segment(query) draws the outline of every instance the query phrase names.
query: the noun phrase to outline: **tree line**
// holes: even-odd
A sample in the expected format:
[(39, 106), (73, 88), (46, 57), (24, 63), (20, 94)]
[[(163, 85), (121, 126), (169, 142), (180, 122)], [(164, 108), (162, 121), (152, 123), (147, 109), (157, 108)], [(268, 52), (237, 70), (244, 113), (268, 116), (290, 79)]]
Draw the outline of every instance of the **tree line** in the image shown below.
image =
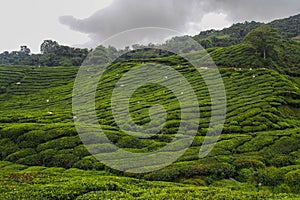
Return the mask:
[(5, 65), (19, 65), (42, 66), (80, 66), (83, 61), (91, 50), (85, 49), (75, 48), (58, 44), (58, 42), (50, 40), (46, 40), (41, 44), (40, 49), (41, 53), (37, 54), (32, 54), (30, 49), (25, 45), (21, 46), (19, 51), (14, 51), (10, 52), (6, 51), (0, 54), (0, 64)]
[[(116, 61), (133, 60), (141, 60), (162, 57), (167, 57), (174, 54), (170, 52), (162, 50), (160, 49), (171, 49), (181, 53), (188, 53), (195, 49), (194, 44), (191, 40), (192, 36), (183, 36), (181, 37), (175, 37), (167, 41), (161, 45), (150, 44), (146, 45), (135, 44), (130, 47), (126, 47), (123, 49), (117, 49), (111, 46), (105, 47), (100, 45), (93, 50), (77, 48), (61, 45), (55, 41), (49, 40), (45, 40), (40, 47), (40, 54), (31, 54), (31, 50), (26, 46), (21, 46), (19, 51), (14, 51), (10, 52), (6, 51), (0, 54), (0, 64), (5, 65), (18, 65), (41, 66), (80, 66), (85, 61), (91, 64), (105, 64)], [(208, 40), (202, 38), (210, 37), (213, 31), (202, 32), (197, 39), (200, 44), (206, 49), (210, 48), (213, 46), (221, 46), (225, 47), (233, 43), (248, 43), (252, 48), (257, 56), (265, 59), (270, 58), (275, 59), (276, 55), (275, 46), (279, 45), (284, 38), (279, 35), (278, 30), (268, 25), (255, 23), (238, 24), (231, 27), (230, 30), (238, 30), (242, 26), (247, 26), (247, 29), (240, 29), (238, 35), (227, 37), (218, 38), (214, 36)], [(224, 29), (225, 32), (229, 30)]]

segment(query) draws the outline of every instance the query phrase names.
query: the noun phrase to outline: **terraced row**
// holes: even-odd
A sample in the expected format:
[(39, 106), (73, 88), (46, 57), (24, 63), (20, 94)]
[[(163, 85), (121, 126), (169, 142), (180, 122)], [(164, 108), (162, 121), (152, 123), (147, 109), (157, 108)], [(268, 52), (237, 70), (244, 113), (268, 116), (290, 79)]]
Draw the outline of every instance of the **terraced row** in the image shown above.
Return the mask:
[[(220, 69), (225, 85), (228, 104), (227, 109), (227, 118), (222, 136), (216, 146), (207, 158), (199, 160), (198, 154), (209, 124), (210, 118), (211, 102), (206, 84), (196, 70), (186, 65), (174, 65), (173, 67), (182, 73), (193, 87), (198, 98), (201, 115), (199, 121), (200, 127), (199, 132), (192, 145), (174, 166), (182, 166), (175, 170), (173, 166), (162, 172), (169, 174), (162, 177), (161, 171), (145, 176), (149, 179), (160, 180), (178, 180), (185, 171), (184, 166), (195, 167), (209, 163), (228, 170), (227, 174), (220, 175), (221, 178), (232, 177), (238, 178), (241, 169), (251, 166), (256, 170), (269, 166), (282, 167), (299, 163), (299, 140), (298, 135), (299, 119), (296, 115), (288, 115), (289, 108), (293, 110), (298, 106), (299, 88), (285, 77), (272, 70), (262, 69)], [(25, 68), (21, 70), (16, 67), (16, 73), (6, 73), (6, 77), (11, 74), (12, 78), (21, 73), (24, 80), (21, 85), (12, 85), (8, 92), (0, 95), (0, 106), (1, 118), (0, 135), (1, 159), (22, 164), (31, 165), (58, 166), (67, 168), (74, 167), (85, 169), (104, 169), (105, 167), (92, 157), (82, 144), (74, 127), (71, 106), (72, 88), (77, 69), (73, 68), (35, 68)], [(99, 121), (106, 134), (113, 143), (126, 150), (134, 152), (150, 152), (161, 148), (173, 139), (180, 123), (180, 106), (176, 97), (169, 89), (150, 84), (138, 89), (130, 99), (130, 113), (133, 120), (140, 125), (146, 125), (150, 123), (149, 109), (152, 105), (162, 104), (168, 112), (167, 121), (164, 128), (157, 134), (149, 139), (139, 139), (126, 135), (116, 124), (112, 115), (110, 98), (115, 85), (123, 73), (140, 64), (127, 62), (122, 64), (117, 63), (110, 68), (100, 81), (96, 98), (96, 109)], [(111, 144), (94, 144), (91, 141), (91, 145), (105, 154), (113, 151), (115, 147)], [(201, 176), (205, 174), (209, 176), (216, 176), (215, 172), (206, 169), (198, 169), (187, 177)], [(27, 96), (20, 96), (18, 91), (14, 88), (19, 86), (26, 87)], [(188, 113), (193, 111), (186, 107), (182, 110)], [(8, 67), (1, 67), (2, 71), (9, 72)], [(1, 81), (8, 85), (7, 79)], [(148, 64), (155, 66), (153, 62)], [(166, 75), (162, 74), (162, 80)], [(62, 79), (66, 82), (62, 85)], [(291, 131), (279, 131), (289, 129)], [(55, 82), (58, 78), (60, 82)]]

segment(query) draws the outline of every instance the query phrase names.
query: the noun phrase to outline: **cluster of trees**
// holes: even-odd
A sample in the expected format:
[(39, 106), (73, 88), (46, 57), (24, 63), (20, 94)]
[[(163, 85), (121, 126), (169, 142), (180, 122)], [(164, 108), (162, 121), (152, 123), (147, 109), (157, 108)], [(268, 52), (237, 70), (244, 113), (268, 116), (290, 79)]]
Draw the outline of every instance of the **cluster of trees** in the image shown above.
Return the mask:
[(285, 19), (277, 20), (274, 21), (268, 24), (271, 26), (271, 27), (277, 29), (282, 38), (287, 39), (293, 38), (300, 35), (300, 30), (299, 26), (300, 22), (300, 13), (299, 15), (293, 16)]
[[(239, 44), (243, 41), (243, 39), (248, 33), (257, 28), (263, 25), (263, 23), (254, 22), (254, 21), (250, 22), (239, 23), (235, 24), (228, 28), (221, 30), (213, 30), (204, 31), (192, 37), (197, 41), (205, 48), (218, 47), (224, 47)], [(300, 21), (300, 15), (296, 15), (285, 19), (276, 20), (267, 24), (265, 24), (272, 28), (277, 29), (280, 36), (285, 39), (290, 39), (298, 36), (300, 33), (299, 25)]]
[(89, 49), (72, 48), (74, 47), (64, 46), (59, 44), (55, 41), (49, 40), (45, 40), (41, 45), (40, 50), (42, 54), (31, 54), (31, 50), (26, 46), (21, 46), (19, 51), (14, 51), (10, 52), (6, 51), (0, 54), (0, 64), (17, 65), (30, 65), (35, 66), (39, 65), (44, 66), (80, 66), (83, 61), (89, 53)]
[(222, 30), (212, 30), (204, 31), (197, 35), (192, 38), (194, 39), (200, 43), (204, 48), (219, 47), (231, 46), (232, 45), (238, 44), (242, 42), (244, 37), (252, 30), (259, 27), (259, 26), (263, 24), (252, 21), (253, 22), (247, 22), (247, 21), (243, 23), (239, 23), (235, 24), (228, 28), (226, 28)]

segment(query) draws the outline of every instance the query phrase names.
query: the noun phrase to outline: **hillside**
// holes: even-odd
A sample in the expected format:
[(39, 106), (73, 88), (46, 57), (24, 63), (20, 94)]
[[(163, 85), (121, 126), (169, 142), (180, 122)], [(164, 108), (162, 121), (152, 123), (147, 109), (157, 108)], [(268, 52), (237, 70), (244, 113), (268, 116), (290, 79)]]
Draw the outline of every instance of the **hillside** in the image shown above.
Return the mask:
[[(270, 26), (277, 28), (282, 37), (280, 38), (275, 30), (255, 22), (234, 25), (221, 31), (209, 31), (200, 33), (195, 39), (206, 44), (207, 50), (191, 51), (191, 44), (184, 43), (189, 36), (176, 38), (161, 45), (177, 47), (181, 50), (179, 55), (156, 49), (114, 51), (113, 47), (106, 48), (100, 45), (89, 57), (83, 67), (71, 66), (70, 59), (78, 64), (87, 50), (74, 49), (56, 44), (57, 56), (61, 50), (78, 54), (74, 61), (71, 54), (56, 58), (50, 47), (48, 54), (41, 55), (54, 65), (62, 64), (66, 66), (46, 66), (0, 65), (0, 199), (15, 199), (165, 199), (300, 199), (300, 43), (295, 37), (299, 34), (299, 15), (287, 19), (270, 22)], [(195, 102), (188, 101), (181, 110), (181, 99), (189, 99), (193, 95), (181, 87), (177, 97), (171, 89), (159, 84), (148, 83), (136, 89), (130, 97), (128, 109), (131, 119), (139, 126), (151, 126), (147, 130), (151, 135), (146, 138), (139, 128), (131, 129), (128, 115), (118, 123), (112, 106), (124, 101), (127, 94), (126, 85), (117, 82), (124, 78), (130, 83), (134, 83), (134, 76), (144, 80), (151, 77), (149, 72), (148, 77), (125, 74), (136, 69), (148, 69), (156, 73), (162, 83), (168, 81), (173, 84), (183, 84), (182, 78), (186, 80), (195, 93), (197, 109), (199, 104), (200, 115), (195, 120), (192, 116), (198, 110), (193, 107)], [(174, 163), (157, 171), (148, 170), (162, 165), (175, 151), (171, 148), (166, 148), (160, 153), (165, 157), (150, 164), (143, 154), (156, 151), (166, 147), (171, 141), (178, 142), (176, 134), (180, 127), (184, 120), (185, 132), (178, 136), (183, 138), (191, 134), (186, 127), (199, 125), (196, 135), (188, 149)], [(202, 146), (209, 148), (215, 137), (206, 136), (208, 132), (220, 128), (208, 126), (214, 114), (217, 120), (222, 121), (222, 107), (216, 106), (213, 114), (212, 108), (219, 104), (209, 95), (214, 94), (218, 100), (225, 98), (215, 90), (209, 90), (206, 80), (216, 88), (221, 87), (211, 67), (216, 63), (226, 89), (226, 119), (222, 133), (212, 151), (204, 158), (199, 158), (199, 152)], [(90, 92), (88, 81), (96, 78), (99, 72), (89, 65), (102, 60), (99, 70), (121, 53), (126, 53), (109, 65), (97, 83), (95, 98), (90, 107), (84, 104), (92, 103), (82, 100), (84, 105), (74, 112), (74, 84), (78, 71), (85, 73), (83, 86), (80, 91)], [(96, 119), (105, 134), (109, 141), (93, 132), (87, 134), (83, 146), (82, 137), (74, 122), (83, 123), (91, 118), (88, 114), (95, 112)], [(139, 159), (144, 161), (140, 166), (135, 158), (122, 163), (114, 154), (116, 146), (128, 153), (141, 153)], [(105, 165), (92, 156), (90, 152), (96, 152), (98, 158), (105, 158), (120, 165), (123, 171)], [(170, 74), (165, 74), (153, 69), (161, 69), (166, 65), (183, 75), (179, 81)], [(154, 111), (149, 108), (161, 104), (166, 111), (166, 115), (160, 111)], [(113, 102), (114, 88), (119, 89), (122, 94)], [(198, 64), (200, 73), (184, 57)], [(137, 174), (133, 173), (133, 169), (137, 171), (152, 171), (147, 173)], [(159, 123), (165, 118), (167, 122), (161, 127)], [(152, 114), (158, 117), (158, 121), (151, 119)], [(207, 57), (207, 51), (213, 60)]]
[[(194, 77), (189, 66), (176, 64), (172, 66), (181, 72), (194, 86), (199, 99), (201, 115), (199, 132), (192, 145), (178, 161), (165, 169), (139, 176), (148, 180), (171, 181), (180, 182), (185, 181), (194, 184), (208, 185), (220, 180), (233, 178), (241, 182), (256, 183), (260, 182), (264, 185), (272, 188), (284, 183), (294, 192), (299, 190), (284, 177), (297, 172), (300, 166), (299, 161), (300, 138), (298, 134), (300, 125), (299, 110), (300, 105), (299, 98), (300, 93), (299, 86), (290, 80), (288, 76), (283, 75), (271, 69), (261, 68), (257, 69), (245, 68), (221, 68), (220, 71), (226, 87), (228, 103), (227, 108), (227, 116), (224, 131), (213, 151), (205, 158), (198, 160), (198, 153), (206, 132), (210, 118), (210, 102), (207, 89), (201, 77)], [(120, 173), (106, 167), (89, 154), (81, 142), (74, 127), (71, 107), (72, 87), (78, 68), (74, 67), (23, 67), (1, 66), (0, 123), (0, 145), (1, 159), (15, 163), (33, 166), (39, 166), (105, 170), (121, 175)], [(178, 124), (177, 107), (169, 107), (171, 113), (166, 126), (157, 136), (149, 139), (134, 139), (123, 134), (114, 123), (109, 110), (108, 98), (112, 87), (118, 78), (117, 74), (121, 74), (133, 67), (142, 64), (132, 61), (113, 64), (104, 79), (100, 81), (101, 87), (96, 97), (100, 123), (106, 134), (115, 144), (129, 151), (138, 152), (147, 152), (161, 148), (171, 140)], [(149, 122), (147, 106), (163, 102), (165, 106), (176, 105), (171, 93), (166, 95), (161, 89), (149, 85), (135, 93), (131, 103), (132, 109), (132, 117), (141, 124)], [(102, 144), (94, 147), (100, 148), (103, 153), (110, 152), (113, 147), (109, 144)], [(158, 58), (155, 65), (166, 62), (164, 58)], [(274, 179), (267, 177), (269, 173), (274, 173)], [(143, 90), (152, 91), (145, 96)], [(149, 61), (149, 65), (154, 65), (153, 61)], [(172, 63), (172, 57), (167, 60)], [(300, 82), (296, 76), (295, 80)]]
[[(221, 30), (210, 30), (201, 32), (192, 38), (198, 41), (204, 48), (217, 47), (221, 47), (233, 45), (241, 43), (244, 37), (252, 30), (262, 25), (263, 23), (256, 22), (252, 21), (252, 22), (237, 23), (228, 28)], [(281, 36), (285, 39), (290, 39), (295, 38), (300, 35), (300, 26), (299, 28), (300, 20), (300, 15), (296, 15), (285, 19), (279, 19), (266, 24), (269, 25), (273, 28), (277, 29)]]

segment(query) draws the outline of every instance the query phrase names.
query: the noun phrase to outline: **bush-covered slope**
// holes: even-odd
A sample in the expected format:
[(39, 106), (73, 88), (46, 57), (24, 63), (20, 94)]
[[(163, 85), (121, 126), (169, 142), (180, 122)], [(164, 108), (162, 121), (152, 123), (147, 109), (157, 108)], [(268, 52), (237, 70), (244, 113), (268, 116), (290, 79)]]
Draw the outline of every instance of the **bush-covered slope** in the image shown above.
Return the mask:
[[(259, 55), (251, 45), (244, 43), (227, 47), (222, 47), (206, 49), (214, 61), (217, 66), (229, 67), (242, 68), (266, 68), (275, 70), (283, 74), (286, 74), (292, 76), (300, 77), (300, 43), (297, 41), (289, 41), (281, 40), (275, 46), (271, 56), (270, 56), (265, 59)], [(205, 59), (198, 61), (199, 62), (206, 64)]]
[(216, 199), (214, 200), (228, 199), (298, 199), (300, 195), (292, 194), (280, 193), (280, 189), (276, 194), (272, 194), (266, 186), (259, 189), (244, 183), (239, 183), (233, 180), (229, 180), (217, 182), (209, 187), (205, 186), (197, 186), (189, 184), (161, 182), (151, 182), (138, 179), (112, 176), (111, 174), (100, 171), (85, 171), (72, 168), (67, 170), (62, 168), (31, 167), (5, 162), (0, 162), (0, 181), (1, 183), (0, 198), (13, 200), (18, 199), (76, 199), (80, 200), (87, 199), (91, 200), (96, 199), (184, 199), (188, 200), (199, 199)]
[[(227, 108), (228, 112), (223, 134), (215, 147), (208, 157), (198, 160), (198, 153), (208, 127), (210, 116), (210, 99), (204, 82), (189, 66), (174, 64), (171, 56), (168, 61), (174, 68), (182, 73), (194, 87), (199, 100), (201, 113), (199, 133), (196, 137), (192, 145), (182, 157), (174, 164), (162, 170), (139, 176), (150, 180), (183, 181), (207, 185), (211, 184), (217, 180), (233, 178), (241, 182), (258, 183), (275, 188), (279, 184), (284, 184), (285, 177), (299, 169), (300, 150), (299, 135), (299, 118), (300, 106), (298, 85), (289, 80), (287, 76), (282, 75), (272, 69), (230, 68), (221, 68), (220, 71), (225, 84), (228, 102)], [(72, 86), (78, 68), (62, 67), (24, 67), (0, 66), (2, 92), (0, 96), (0, 153), (0, 159), (20, 164), (70, 168), (74, 167), (85, 169), (109, 170), (90, 155), (82, 144), (74, 128), (71, 108)], [(108, 137), (118, 146), (134, 152), (146, 152), (156, 150), (168, 143), (173, 137), (179, 122), (178, 109), (171, 92), (149, 85), (136, 91), (131, 100), (132, 117), (140, 124), (149, 123), (149, 118), (147, 108), (151, 105), (158, 103), (166, 105), (170, 112), (167, 124), (157, 136), (149, 139), (135, 139), (124, 135), (115, 124), (109, 110), (109, 98), (114, 84), (118, 79), (117, 74), (121, 74), (136, 66), (140, 66), (141, 62), (123, 62), (112, 65), (105, 76), (100, 81), (96, 104), (100, 122)], [(103, 153), (111, 151), (112, 146), (108, 144), (101, 144), (98, 148), (102, 148)], [(144, 65), (159, 65), (164, 59), (157, 59), (156, 63), (150, 62)], [(289, 182), (286, 187), (297, 193)], [(271, 180), (266, 173), (275, 173)]]

